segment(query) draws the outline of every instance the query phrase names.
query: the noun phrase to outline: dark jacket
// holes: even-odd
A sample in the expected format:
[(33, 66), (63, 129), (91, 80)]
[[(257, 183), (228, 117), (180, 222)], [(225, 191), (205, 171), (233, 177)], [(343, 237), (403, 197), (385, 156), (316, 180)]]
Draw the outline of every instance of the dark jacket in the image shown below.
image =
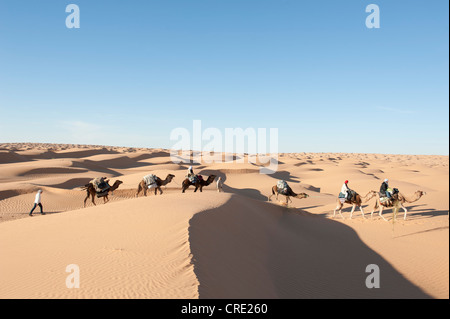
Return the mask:
[(385, 194), (389, 187), (387, 183), (385, 182), (383, 182), (380, 188), (380, 192), (383, 194)]

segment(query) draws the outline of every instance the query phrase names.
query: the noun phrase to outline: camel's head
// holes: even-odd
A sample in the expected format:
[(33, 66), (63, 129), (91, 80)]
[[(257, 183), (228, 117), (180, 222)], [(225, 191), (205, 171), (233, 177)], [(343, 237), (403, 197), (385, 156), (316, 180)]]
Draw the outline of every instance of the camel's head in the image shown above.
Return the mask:
[(368, 195), (368, 196), (370, 199), (374, 197), (379, 193), (375, 192), (377, 191), (371, 190)]
[(172, 174), (168, 174), (167, 179), (169, 182), (176, 176)]
[(418, 191), (415, 192), (415, 195), (419, 198), (427, 194), (426, 193), (426, 192), (418, 190)]
[(307, 194), (305, 193), (301, 193), (296, 196), (296, 197), (300, 199), (311, 197)]

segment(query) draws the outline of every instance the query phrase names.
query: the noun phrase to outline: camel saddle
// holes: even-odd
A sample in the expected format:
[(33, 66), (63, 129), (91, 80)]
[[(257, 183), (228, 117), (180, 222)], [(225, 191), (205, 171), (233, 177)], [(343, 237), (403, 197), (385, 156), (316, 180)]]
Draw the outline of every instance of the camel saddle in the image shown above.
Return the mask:
[(386, 194), (379, 193), (380, 197), (380, 202), (383, 203), (387, 202), (391, 200), (395, 197), (398, 197), (396, 196), (399, 192), (400, 191), (396, 188), (395, 188), (390, 191), (390, 192), (392, 196), (391, 198), (387, 197)]
[(340, 192), (338, 196), (339, 200), (340, 198), (341, 203), (344, 203), (346, 200), (351, 201), (353, 200), (356, 195), (356, 192), (352, 190), (348, 190), (348, 193), (347, 198), (346, 198), (344, 193)]
[(279, 180), (277, 184), (278, 193), (283, 194), (281, 195), (286, 195), (288, 193), (289, 187), (286, 181), (282, 180)]
[(203, 181), (203, 179), (202, 175), (198, 175), (199, 174), (195, 175), (192, 175), (188, 177), (188, 178), (191, 183), (191, 184), (195, 184), (197, 181), (201, 181), (199, 182)]
[(109, 190), (110, 187), (108, 183), (102, 178), (97, 178), (91, 181), (91, 182), (94, 187), (95, 191), (96, 189), (97, 194), (102, 193)]
[(152, 174), (150, 174), (143, 177), (144, 181), (146, 184), (148, 188), (152, 188), (152, 186), (156, 185), (156, 179), (157, 179), (156, 175)]

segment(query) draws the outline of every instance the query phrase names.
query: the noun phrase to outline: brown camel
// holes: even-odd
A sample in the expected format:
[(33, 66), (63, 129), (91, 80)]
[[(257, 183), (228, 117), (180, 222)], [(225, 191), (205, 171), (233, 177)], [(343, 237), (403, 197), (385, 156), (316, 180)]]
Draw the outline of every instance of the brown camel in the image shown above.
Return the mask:
[[(175, 176), (176, 175), (170, 174), (168, 174), (165, 180), (162, 180), (158, 177), (156, 177), (156, 183), (157, 187), (154, 190), (154, 194), (157, 195), (157, 194), (158, 189), (161, 196), (163, 192), (160, 186), (164, 186), (170, 183)], [(138, 188), (135, 196), (138, 197), (139, 193), (143, 190), (144, 196), (147, 196), (147, 192), (148, 188), (144, 179), (142, 179), (138, 186)]]
[(373, 214), (375, 210), (379, 208), (379, 215), (383, 220), (387, 221), (382, 214), (384, 208), (403, 208), (404, 212), (404, 221), (407, 217), (407, 210), (404, 205), (406, 203), (413, 203), (419, 200), (423, 196), (427, 194), (424, 192), (419, 190), (414, 193), (414, 195), (409, 198), (405, 197), (402, 193), (394, 194), (391, 199), (381, 203), (381, 199), (379, 193), (377, 193), (377, 200), (371, 214), (372, 219), (373, 218)]
[(355, 191), (355, 193), (352, 199), (347, 199), (343, 204), (339, 198), (337, 201), (337, 206), (334, 210), (333, 219), (336, 215), (336, 211), (339, 211), (340, 216), (344, 219), (345, 219), (343, 215), (342, 214), (342, 209), (344, 205), (344, 204), (348, 204), (352, 205), (351, 216), (350, 214), (350, 219), (352, 219), (353, 214), (356, 207), (359, 207), (363, 217), (365, 220), (364, 212), (362, 206), (363, 203), (367, 202), (376, 196), (377, 192), (375, 191), (370, 191), (366, 196), (362, 197), (357, 193)]
[[(95, 197), (97, 193), (93, 184), (89, 183), (90, 184), (86, 184), (83, 188), (83, 190), (86, 190), (87, 194), (87, 195), (84, 201), (84, 207), (86, 207), (86, 203), (87, 199), (91, 196), (92, 198), (92, 202), (95, 206)], [(108, 190), (106, 195), (104, 197), (103, 195), (104, 203), (107, 203), (109, 200), (108, 195), (110, 191), (111, 193), (117, 189), (123, 182), (119, 180), (117, 180)], [(105, 181), (109, 186), (109, 181)]]
[(186, 193), (185, 192), (191, 185), (195, 187), (194, 193), (195, 192), (199, 189), (201, 193), (202, 192), (202, 188), (207, 186), (209, 185), (215, 180), (216, 176), (217, 175), (210, 175), (207, 180), (197, 178), (195, 183), (191, 183), (189, 179), (187, 178), (183, 181), (182, 186), (182, 193)]
[(285, 196), (286, 198), (286, 207), (290, 201), (291, 202), (293, 201), (289, 198), (292, 197), (300, 199), (307, 198), (309, 197), (309, 195), (305, 193), (295, 194), (289, 186), (287, 194), (283, 194), (279, 193), (277, 184), (276, 185), (272, 187), (272, 195), (269, 196), (268, 201), (271, 201), (271, 199), (275, 194), (278, 201), (278, 195), (280, 194)]

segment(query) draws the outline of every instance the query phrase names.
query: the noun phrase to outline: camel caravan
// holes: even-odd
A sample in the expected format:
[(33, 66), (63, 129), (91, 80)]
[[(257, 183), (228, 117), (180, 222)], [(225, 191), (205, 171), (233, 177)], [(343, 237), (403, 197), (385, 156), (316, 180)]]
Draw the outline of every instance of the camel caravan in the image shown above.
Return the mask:
[[(406, 220), (408, 211), (405, 206), (406, 203), (413, 203), (419, 200), (423, 196), (427, 194), (422, 191), (418, 191), (409, 197), (404, 195), (396, 188), (389, 187), (389, 182), (386, 178), (380, 188), (379, 192), (371, 190), (364, 197), (348, 187), (349, 181), (345, 180), (337, 199), (337, 205), (333, 212), (334, 219), (337, 211), (343, 220), (342, 210), (345, 205), (351, 205), (350, 219), (352, 219), (355, 209), (358, 207), (361, 212), (363, 219), (366, 219), (363, 208), (363, 204), (367, 203), (375, 197), (376, 201), (371, 213), (371, 219), (376, 209), (379, 209), (379, 216), (385, 221), (387, 221), (382, 213), (385, 208), (391, 208), (397, 211), (401, 208), (404, 210), (404, 220)], [(123, 182), (117, 179), (111, 187), (109, 180), (105, 177), (101, 177), (92, 180), (82, 188), (88, 193), (84, 201), (84, 208), (90, 196), (95, 206), (95, 197), (103, 199), (106, 204), (109, 200), (108, 195), (113, 193)], [(163, 194), (162, 187), (172, 182), (175, 177), (173, 174), (168, 174), (164, 180), (153, 174), (148, 174), (141, 179), (134, 197), (138, 197), (141, 192), (146, 196), (148, 191), (154, 191), (154, 195)], [(272, 188), (272, 192), (268, 199), (269, 203), (274, 195), (279, 202), (279, 195), (285, 196), (285, 202), (281, 203), (287, 207), (292, 202), (291, 198), (304, 199), (310, 197), (307, 193), (295, 193), (285, 180), (280, 180)], [(211, 185), (216, 179), (217, 175), (209, 175), (206, 180), (199, 174), (194, 174), (192, 167), (189, 167), (187, 177), (182, 181), (181, 189), (183, 194), (190, 186), (194, 187), (194, 193), (198, 190), (202, 192), (204, 187)], [(220, 177), (217, 180), (217, 192), (223, 192), (223, 183)]]
[(341, 218), (345, 219), (342, 214), (342, 209), (345, 203), (353, 206), (352, 207), (350, 218), (350, 220), (356, 207), (360, 208), (363, 217), (365, 220), (364, 210), (363, 212), (362, 204), (367, 202), (376, 197), (376, 202), (371, 213), (371, 218), (373, 218), (374, 211), (379, 208), (379, 216), (385, 221), (387, 221), (382, 214), (384, 208), (391, 208), (395, 210), (402, 208), (404, 211), (404, 221), (407, 217), (407, 210), (404, 205), (406, 203), (413, 203), (419, 200), (423, 196), (427, 194), (422, 191), (416, 191), (414, 195), (410, 197), (407, 197), (401, 193), (398, 189), (389, 187), (389, 180), (385, 179), (380, 188), (380, 192), (370, 191), (366, 196), (362, 197), (348, 186), (349, 180), (345, 181), (340, 193), (338, 197), (337, 206), (334, 211), (333, 218), (334, 218), (338, 210)]

